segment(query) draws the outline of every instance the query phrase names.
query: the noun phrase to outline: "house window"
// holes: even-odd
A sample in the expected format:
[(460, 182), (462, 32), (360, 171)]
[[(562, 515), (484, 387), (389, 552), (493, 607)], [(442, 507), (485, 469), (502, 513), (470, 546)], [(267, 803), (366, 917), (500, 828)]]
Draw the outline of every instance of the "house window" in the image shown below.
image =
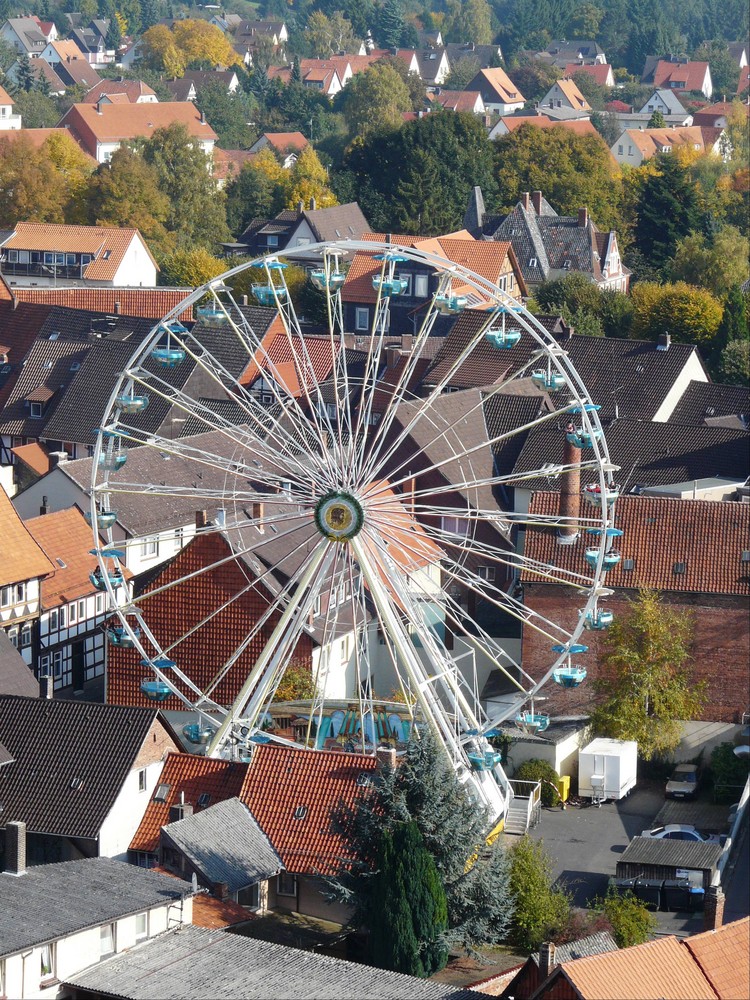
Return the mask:
[(141, 557), (145, 558), (158, 556), (159, 548), (159, 544), (158, 537), (154, 536), (153, 537), (145, 538), (141, 544)]
[(426, 297), (429, 293), (429, 279), (427, 275), (417, 274), (414, 277), (414, 293), (415, 297)]
[(20, 635), (20, 645), (22, 649), (31, 646), (32, 638), (32, 624), (29, 622), (23, 624)]
[(6, 607), (13, 603), (12, 598), (13, 588), (10, 586), (4, 586), (0, 591), (0, 606)]
[(451, 516), (443, 516), (441, 519), (441, 526), (443, 531), (447, 534), (459, 537), (467, 537), (469, 530), (469, 523), (467, 519)]
[(142, 913), (136, 914), (135, 923), (135, 937), (136, 941), (141, 941), (148, 938), (148, 915), (147, 911)]
[(686, 571), (686, 562), (675, 562), (673, 566), (673, 571), (674, 575), (684, 575)]
[(183, 545), (183, 528), (179, 528), (175, 529), (174, 536), (174, 544), (176, 550), (180, 550)]
[(238, 891), (238, 903), (243, 906), (250, 909), (257, 910), (260, 904), (259, 895), (259, 884), (255, 883)]
[(369, 309), (357, 307), (355, 311), (355, 326), (356, 330), (367, 330), (369, 327)]
[(7, 633), (9, 639), (12, 645), (16, 648), (18, 648), (19, 637), (18, 636), (18, 628), (10, 628)]
[(47, 677), (49, 674), (50, 659), (49, 655), (44, 655), (40, 657), (39, 666), (39, 677)]
[(18, 251), (14, 250), (9, 250), (8, 255), (8, 259), (9, 263), (18, 263)]
[(100, 927), (100, 957), (105, 957), (114, 954), (115, 948), (115, 924), (107, 924)]
[(479, 566), (477, 569), (477, 574), (479, 578), (488, 582), (494, 582), (495, 578), (495, 566)]
[(56, 678), (60, 678), (62, 674), (62, 669), (63, 655), (61, 649), (53, 653), (52, 661), (53, 667), (53, 676)]
[(278, 235), (274, 234), (268, 234), (267, 237), (266, 243), (268, 247), (278, 247), (279, 243)]
[(100, 593), (96, 595), (95, 604), (96, 614), (102, 614), (104, 607), (104, 595)]
[(147, 768), (143, 768), (138, 770), (138, 788), (139, 792), (147, 791)]
[(42, 404), (39, 402), (30, 402), (30, 418), (40, 418), (42, 415)]
[(40, 953), (40, 973), (43, 980), (54, 976), (55, 954), (55, 943), (50, 943), (42, 946)]
[(623, 145), (619, 143), (618, 148), (618, 155), (623, 155), (624, 149)]
[(57, 609), (50, 611), (48, 622), (48, 631), (52, 631), (57, 630), (58, 626), (58, 621), (59, 613)]
[(405, 296), (411, 297), (412, 291), (412, 274), (408, 273), (400, 273), (396, 276), (400, 279), (406, 281), (406, 286), (402, 294)]
[(170, 785), (165, 783), (160, 783), (157, 787), (154, 797), (154, 802), (166, 803), (170, 789)]
[(209, 805), (211, 798), (211, 793), (204, 792), (199, 795), (196, 803), (199, 808), (205, 808)]
[(77, 608), (78, 616), (78, 620), (83, 621), (86, 616), (86, 604), (85, 600), (80, 600), (78, 603), (78, 610)]
[(277, 877), (277, 894), (285, 896), (297, 896), (297, 879), (296, 875), (285, 872), (281, 872)]
[(634, 567), (634, 558), (627, 558), (623, 559), (622, 566), (622, 571), (633, 571)]
[(68, 608), (68, 616), (69, 624), (72, 625), (77, 622), (77, 608), (75, 603), (71, 603)]
[(529, 267), (532, 268), (537, 266), (537, 259), (536, 257), (532, 257), (529, 261)]

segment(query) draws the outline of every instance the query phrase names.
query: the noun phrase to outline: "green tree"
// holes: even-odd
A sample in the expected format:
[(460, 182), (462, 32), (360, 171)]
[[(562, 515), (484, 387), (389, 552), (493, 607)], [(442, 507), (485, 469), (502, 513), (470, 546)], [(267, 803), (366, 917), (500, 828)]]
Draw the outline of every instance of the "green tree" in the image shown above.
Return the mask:
[(411, 73), (403, 59), (389, 54), (378, 60), (376, 65), (385, 65), (394, 69), (406, 86), (409, 93), (411, 109), (415, 111), (423, 110), (426, 102), (426, 87), (424, 82), (417, 74)]
[(634, 338), (656, 340), (661, 333), (669, 332), (677, 341), (697, 344), (705, 349), (711, 349), (721, 321), (723, 309), (718, 299), (706, 290), (681, 282), (661, 285), (642, 281), (634, 285), (631, 295), (633, 310), (631, 334)]
[(514, 780), (534, 781), (541, 781), (541, 798), (543, 806), (552, 807), (559, 804), (560, 798), (557, 790), (557, 786), (560, 776), (548, 761), (536, 758), (532, 758), (522, 763), (515, 771)]
[(570, 903), (566, 893), (553, 887), (551, 859), (544, 849), (542, 841), (534, 841), (526, 835), (510, 849), (510, 889), (515, 904), (511, 935), (511, 940), (516, 947), (527, 952), (536, 951), (543, 941), (553, 938), (564, 929), (570, 917)]
[(736, 340), (729, 343), (722, 353), (719, 365), (719, 374), (722, 381), (727, 384), (736, 385), (750, 385), (750, 340)]
[(598, 316), (600, 306), (600, 300), (601, 294), (596, 284), (586, 275), (580, 272), (571, 272), (563, 277), (542, 283), (535, 292), (535, 297), (541, 308), (547, 313), (566, 306), (572, 311), (587, 310)]
[(573, 15), (568, 23), (568, 32), (567, 37), (581, 39), (595, 38), (599, 36), (601, 23), (605, 12), (601, 7), (591, 3), (584, 3), (576, 7)]
[(36, 89), (30, 91), (20, 90), (14, 98), (15, 111), (22, 116), (23, 128), (54, 128), (60, 117), (58, 109), (54, 101)]
[(64, 207), (67, 193), (63, 176), (55, 168), (46, 151), (34, 147), (28, 137), (22, 134), (11, 139), (0, 137), (0, 227), (11, 228), (19, 221), (49, 222), (60, 223), (64, 222)]
[(647, 124), (647, 128), (659, 129), (667, 127), (662, 113), (659, 109), (653, 110), (653, 112)]
[(601, 912), (606, 919), (616, 942), (619, 948), (626, 948), (645, 943), (652, 938), (658, 926), (656, 918), (646, 907), (644, 903), (631, 893), (619, 894), (610, 890), (603, 899), (594, 901), (592, 908)]
[(341, 810), (334, 818), (349, 848), (337, 878), (328, 881), (332, 896), (354, 906), (353, 925), (369, 925), (374, 874), (377, 869), (376, 861), (384, 832), (392, 832), (397, 824), (414, 820), (434, 861), (446, 894), (448, 915), (447, 941), (467, 950), (504, 940), (514, 909), (509, 890), (508, 856), (497, 840), (486, 844), (488, 818), (476, 805), (459, 782), (443, 751), (429, 731), (423, 731), (420, 739), (412, 739), (397, 769), (384, 767), (374, 775), (371, 789), (364, 793), (354, 810)]
[(380, 10), (376, 27), (376, 38), (380, 47), (389, 49), (400, 46), (404, 27), (403, 7), (400, 0), (385, 0)]
[(697, 192), (686, 168), (672, 154), (660, 154), (656, 159), (654, 170), (641, 185), (640, 196), (636, 209), (635, 242), (639, 250), (657, 267), (663, 267), (674, 253), (679, 241), (697, 228), (698, 218)]
[(444, 940), (447, 928), (447, 901), (437, 870), (416, 823), (410, 821), (396, 825), (392, 832), (387, 830), (382, 839), (373, 882), (370, 949), (371, 959), (376, 966), (421, 977), (428, 977), (445, 966), (449, 954)]
[(492, 14), (490, 6), (486, 0), (446, 0), (446, 13), (443, 28), (443, 36), (445, 41), (484, 44), (491, 43), (493, 35), (491, 20)]
[(558, 79), (562, 77), (564, 71), (552, 64), (537, 60), (526, 55), (522, 55), (513, 60), (510, 70), (513, 81), (529, 103), (541, 100)]
[(365, 138), (370, 134), (400, 128), (403, 124), (402, 113), (411, 109), (411, 101), (408, 88), (395, 69), (387, 64), (372, 65), (366, 72), (354, 76), (344, 89), (339, 103), (351, 135)]
[(591, 715), (592, 730), (598, 735), (616, 739), (637, 741), (639, 753), (646, 760), (671, 753), (679, 743), (682, 722), (696, 718), (705, 702), (705, 682), (695, 682), (689, 664), (694, 623), (688, 614), (663, 604), (656, 592), (643, 589), (631, 604), (628, 613), (614, 622), (607, 633), (605, 652), (601, 661), (601, 672), (594, 685), (599, 700)]
[(749, 340), (750, 336), (745, 298), (739, 286), (735, 285), (730, 289), (724, 304), (724, 308), (721, 322), (716, 338), (722, 350), (732, 341)]
[(16, 81), (18, 88), (28, 93), (34, 89), (35, 83), (35, 77), (31, 65), (30, 57), (24, 53), (18, 60), (18, 67), (16, 75)]
[(145, 161), (155, 168), (159, 181), (159, 188), (170, 200), (170, 209), (166, 224), (167, 228), (175, 234), (179, 249), (196, 244), (209, 249), (230, 236), (226, 222), (225, 199), (208, 170), (206, 158), (201, 148), (190, 138), (184, 125), (176, 123), (157, 130), (142, 146)]
[(443, 87), (447, 90), (464, 90), (468, 85), (481, 70), (481, 64), (479, 59), (470, 55), (459, 58), (451, 64), (450, 72), (444, 82)]
[(276, 196), (276, 186), (270, 177), (262, 170), (256, 169), (253, 164), (245, 164), (237, 176), (226, 186), (226, 203), (227, 219), (230, 230), (236, 236), (240, 236), (254, 218), (270, 218), (275, 214)]
[(740, 75), (740, 68), (737, 61), (730, 55), (725, 38), (704, 42), (694, 51), (693, 58), (698, 61), (707, 61), (709, 64), (714, 93), (720, 100), (725, 95), (732, 95), (736, 92)]
[(256, 137), (247, 124), (253, 113), (253, 107), (250, 96), (240, 91), (230, 94), (222, 80), (211, 81), (201, 86), (195, 105), (204, 113), (207, 121), (217, 134), (219, 146), (224, 149), (244, 149), (251, 145)]
[(155, 167), (129, 147), (123, 146), (114, 152), (109, 163), (100, 165), (92, 177), (89, 186), (88, 200), (89, 220), (91, 224), (119, 227), (137, 227), (153, 250), (164, 252), (168, 249), (165, 224), (169, 216), (170, 208), (169, 197), (159, 188), (159, 176)]
[(309, 667), (301, 663), (292, 663), (285, 671), (274, 695), (274, 702), (282, 702), (312, 699), (317, 693), (315, 682)]
[(45, 141), (41, 150), (49, 159), (61, 179), (65, 192), (63, 207), (65, 222), (73, 224), (81, 224), (87, 222), (87, 201), (89, 180), (93, 170), (93, 165), (90, 159), (68, 133), (63, 130), (62, 134), (53, 132)]
[(712, 751), (710, 761), (710, 769), (713, 786), (714, 800), (718, 802), (731, 802), (739, 798), (743, 787), (748, 777), (748, 760), (739, 758), (734, 754), (735, 744), (728, 742), (717, 745)]
[(600, 229), (618, 229), (620, 221), (619, 208), (621, 193), (619, 169), (613, 163), (608, 149), (600, 137), (580, 136), (564, 128), (541, 129), (528, 125), (523, 125), (495, 141), (496, 178), (499, 190), (499, 208), (509, 210), (515, 205), (524, 191), (542, 190), (546, 198), (561, 215), (576, 215), (579, 207), (585, 205)]
[(734, 226), (723, 226), (708, 239), (703, 233), (692, 232), (677, 243), (674, 255), (667, 267), (668, 276), (673, 281), (683, 281), (706, 289), (719, 298), (725, 298), (731, 288), (740, 285), (750, 277), (750, 240)]
[(328, 186), (328, 176), (317, 154), (312, 146), (308, 145), (300, 153), (290, 172), (290, 187), (287, 199), (287, 208), (294, 208), (300, 200), (307, 207), (314, 198), (317, 208), (327, 208), (338, 204), (336, 197)]
[(161, 271), (160, 280), (162, 284), (173, 286), (194, 288), (204, 284), (226, 270), (226, 262), (213, 256), (203, 247), (178, 249), (174, 253), (162, 258), (160, 262)]

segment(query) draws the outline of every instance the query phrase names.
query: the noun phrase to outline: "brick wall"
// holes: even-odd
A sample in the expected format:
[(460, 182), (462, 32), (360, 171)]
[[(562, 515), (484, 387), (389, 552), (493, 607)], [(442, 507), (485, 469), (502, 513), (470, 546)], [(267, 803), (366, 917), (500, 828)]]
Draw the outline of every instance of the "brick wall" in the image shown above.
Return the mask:
[(181, 748), (175, 742), (159, 719), (155, 719), (141, 747), (133, 767), (134, 770), (145, 767), (150, 764), (163, 760), (168, 752), (181, 752)]
[[(713, 597), (709, 595), (666, 593), (661, 597), (666, 607), (692, 612), (694, 620), (694, 636), (692, 646), (694, 677), (708, 682), (707, 702), (701, 717), (704, 721), (737, 723), (750, 706), (748, 692), (750, 653), (750, 617), (747, 612), (747, 600), (742, 597)], [(597, 677), (597, 665), (607, 633), (586, 632), (582, 641), (589, 646), (589, 652), (575, 659), (588, 669), (587, 681), (577, 688), (563, 689), (552, 683), (546, 686), (544, 710), (554, 715), (584, 714), (591, 708), (592, 682)], [(572, 627), (577, 619), (577, 611), (584, 601), (566, 587), (527, 583), (524, 588), (526, 605), (553, 622)], [(525, 626), (523, 635), (522, 666), (537, 679), (548, 669), (553, 657), (550, 639)], [(618, 618), (628, 613), (628, 601), (638, 596), (635, 591), (620, 590), (605, 602)]]

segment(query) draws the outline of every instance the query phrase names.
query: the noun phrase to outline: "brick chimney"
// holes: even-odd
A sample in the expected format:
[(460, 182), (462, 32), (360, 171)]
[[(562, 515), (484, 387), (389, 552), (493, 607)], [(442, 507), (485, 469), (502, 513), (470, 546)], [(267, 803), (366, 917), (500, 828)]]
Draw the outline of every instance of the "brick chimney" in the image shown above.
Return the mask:
[(719, 886), (710, 886), (705, 893), (704, 902), (703, 931), (715, 930), (722, 926), (725, 902), (725, 898), (724, 894)]
[(229, 897), (229, 887), (227, 882), (217, 882), (214, 886), (213, 895), (220, 900), (227, 900)]
[(5, 825), (5, 867), (4, 874), (20, 877), (26, 873), (26, 823), (22, 821), (11, 821)]
[(203, 510), (199, 510), (195, 512), (195, 525), (197, 530), (204, 529), (207, 525), (208, 520), (207, 515), (207, 511)]
[(532, 193), (532, 201), (534, 209), (537, 215), (541, 215), (542, 207), (541, 203), (542, 201), (542, 192), (538, 190)]
[(567, 520), (558, 529), (557, 541), (559, 545), (571, 545), (577, 540), (579, 532), (573, 520), (578, 518), (580, 509), (581, 477), (580, 465), (581, 457), (581, 450), (568, 440), (567, 434), (574, 430), (574, 425), (570, 423), (566, 426), (563, 448), (563, 464), (573, 468), (566, 468), (561, 477), (561, 481), (559, 511), (560, 517)]
[(316, 209), (316, 200), (314, 196), (309, 199), (309, 210), (311, 211), (315, 211)]
[(525, 210), (529, 210), (530, 206), (530, 196), (529, 192), (524, 192), (521, 196), (521, 202), (522, 206)]
[(396, 753), (395, 748), (388, 746), (390, 747), (379, 747), (376, 751), (376, 757), (380, 767), (388, 767), (395, 770), (396, 764)]
[(177, 822), (183, 819), (193, 815), (193, 808), (192, 804), (181, 801), (170, 806), (169, 813), (169, 823)]
[(578, 228), (586, 228), (588, 225), (588, 211), (586, 207), (583, 207), (578, 209)]
[(539, 955), (539, 967), (540, 981), (544, 981), (550, 974), (556, 966), (556, 945), (552, 942), (545, 942), (540, 946)]

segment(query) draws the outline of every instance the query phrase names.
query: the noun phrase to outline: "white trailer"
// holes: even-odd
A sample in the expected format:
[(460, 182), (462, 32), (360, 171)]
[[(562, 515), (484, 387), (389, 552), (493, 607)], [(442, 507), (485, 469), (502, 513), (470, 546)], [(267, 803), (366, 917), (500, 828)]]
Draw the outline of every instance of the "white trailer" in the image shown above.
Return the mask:
[(598, 805), (605, 800), (619, 800), (626, 796), (636, 784), (637, 768), (637, 742), (602, 738), (597, 738), (579, 751), (579, 795), (584, 798), (589, 798)]

